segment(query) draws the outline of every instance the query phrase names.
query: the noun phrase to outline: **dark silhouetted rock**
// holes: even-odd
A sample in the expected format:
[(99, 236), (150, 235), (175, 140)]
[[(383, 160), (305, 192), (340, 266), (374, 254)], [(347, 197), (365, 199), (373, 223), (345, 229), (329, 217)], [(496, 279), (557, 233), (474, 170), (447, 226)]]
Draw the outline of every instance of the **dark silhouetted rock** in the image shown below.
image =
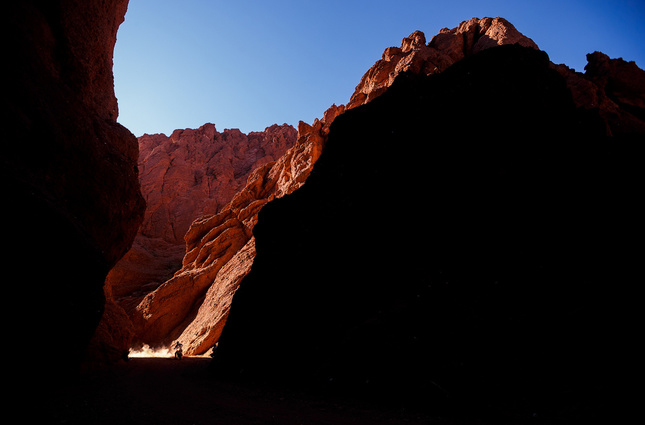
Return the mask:
[(137, 168), (138, 145), (134, 135), (117, 123), (117, 103), (113, 89), (112, 56), (118, 27), (124, 18), (128, 0), (86, 1), (21, 1), (10, 4), (6, 13), (7, 45), (11, 65), (6, 67), (7, 88), (3, 95), (3, 109), (8, 124), (1, 156), (3, 205), (3, 216), (8, 232), (4, 237), (11, 249), (5, 251), (5, 263), (17, 276), (7, 299), (22, 305), (24, 314), (10, 343), (26, 359), (39, 359), (30, 365), (30, 370), (57, 373), (64, 376), (79, 363), (103, 312), (104, 304), (103, 283), (108, 270), (128, 251), (142, 219), (145, 203), (140, 192)]
[(629, 364), (629, 340), (634, 337), (629, 299), (634, 297), (632, 275), (640, 168), (633, 139), (607, 136), (601, 113), (575, 105), (566, 79), (552, 68), (546, 53), (520, 46), (499, 46), (469, 56), (439, 74), (427, 76), (402, 74), (386, 92), (367, 104), (345, 112), (331, 124), (326, 147), (303, 188), (263, 207), (254, 231), (257, 254), (252, 268), (236, 292), (220, 342), (216, 367), (221, 374), (335, 388), (389, 402), (419, 405), (436, 409), (452, 407), (478, 415), (557, 417), (572, 419), (606, 410), (616, 389), (615, 374)]

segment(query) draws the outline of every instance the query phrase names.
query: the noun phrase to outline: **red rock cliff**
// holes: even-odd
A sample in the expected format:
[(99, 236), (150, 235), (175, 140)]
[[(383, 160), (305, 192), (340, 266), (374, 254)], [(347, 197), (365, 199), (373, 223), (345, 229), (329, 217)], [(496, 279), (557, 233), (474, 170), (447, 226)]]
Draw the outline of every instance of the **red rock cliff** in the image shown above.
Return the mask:
[(403, 40), (400, 48), (394, 47), (387, 48), (382, 56), (362, 78), (348, 104), (348, 109), (367, 102), (383, 93), (401, 72), (428, 75), (442, 72), (456, 62), (486, 49), (500, 45), (515, 44), (538, 49), (537, 45), (529, 38), (520, 33), (512, 24), (501, 17), (481, 19), (475, 18), (463, 22), (457, 27), (452, 29), (444, 28), (426, 45), (426, 38), (423, 32), (419, 31), (414, 32)]
[[(252, 171), (281, 157), (295, 142), (296, 130), (288, 125), (274, 125), (261, 132), (252, 132), (247, 135), (236, 129), (218, 132), (213, 124), (206, 124), (197, 129), (176, 130), (169, 137), (163, 134), (145, 135), (139, 138), (140, 151), (139, 166), (142, 191), (148, 205), (142, 225), (131, 249), (121, 261), (112, 269), (106, 281), (106, 292), (109, 299), (114, 299), (125, 312), (118, 313), (119, 307), (113, 305), (114, 317), (105, 316), (107, 323), (101, 324), (112, 332), (103, 331), (101, 339), (102, 351), (114, 351), (111, 357), (118, 357), (120, 352), (128, 349), (134, 332), (125, 314), (132, 314), (135, 307), (143, 297), (172, 276), (182, 266), (182, 259), (186, 251), (184, 237), (193, 220), (205, 214), (216, 214), (247, 183), (247, 178)], [(115, 331), (124, 335), (114, 340), (109, 334)]]
[[(112, 57), (117, 31), (127, 9), (128, 0), (87, 1), (83, 0), (26, 1), (9, 4), (5, 25), (10, 38), (7, 43), (11, 65), (6, 67), (8, 87), (3, 98), (3, 110), (9, 123), (2, 151), (2, 191), (5, 197), (4, 219), (8, 229), (6, 236), (12, 247), (6, 261), (22, 273), (19, 285), (14, 285), (12, 299), (27, 303), (29, 330), (20, 329), (11, 346), (36, 351), (36, 347), (48, 347), (48, 365), (55, 364), (56, 368), (46, 368), (43, 372), (64, 374), (67, 368), (77, 364), (103, 312), (103, 282), (108, 271), (128, 250), (141, 222), (145, 204), (140, 192), (137, 168), (138, 145), (136, 138), (116, 121), (118, 110), (113, 86)], [(30, 365), (37, 370), (41, 362)]]

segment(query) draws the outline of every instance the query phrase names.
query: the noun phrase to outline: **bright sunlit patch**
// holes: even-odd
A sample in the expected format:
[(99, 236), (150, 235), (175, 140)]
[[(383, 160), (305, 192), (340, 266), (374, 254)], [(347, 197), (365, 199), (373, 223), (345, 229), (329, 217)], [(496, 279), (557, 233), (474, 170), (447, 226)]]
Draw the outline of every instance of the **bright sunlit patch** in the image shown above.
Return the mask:
[(174, 357), (174, 354), (169, 347), (152, 348), (145, 344), (139, 349), (131, 349), (128, 356), (131, 358), (152, 358), (156, 357), (165, 358), (169, 358)]

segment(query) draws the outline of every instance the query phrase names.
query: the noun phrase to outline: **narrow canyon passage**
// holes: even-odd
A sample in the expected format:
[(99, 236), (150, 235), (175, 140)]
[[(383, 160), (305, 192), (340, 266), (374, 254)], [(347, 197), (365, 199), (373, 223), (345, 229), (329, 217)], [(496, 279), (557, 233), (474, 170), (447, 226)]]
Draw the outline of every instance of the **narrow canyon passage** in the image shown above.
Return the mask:
[[(367, 48), (368, 31), (354, 39), (330, 26), (311, 25), (310, 17), (326, 11), (341, 18), (337, 8), (323, 7), (298, 22), (319, 29), (333, 59), (324, 61), (319, 46), (307, 42), (271, 58), (288, 65), (288, 59), (319, 69), (326, 62), (339, 62), (341, 70), (365, 54), (371, 64), (346, 104), (333, 105), (311, 123), (275, 124), (250, 134), (209, 124), (138, 138), (120, 122), (113, 69), (117, 34), (130, 0), (26, 0), (10, 4), (8, 20), (10, 68), (4, 106), (9, 124), (0, 169), (8, 253), (4, 266), (19, 278), (4, 280), (10, 292), (4, 298), (24, 308), (9, 324), (11, 351), (5, 364), (17, 377), (9, 383), (21, 421), (48, 424), (431, 424), (442, 425), (614, 423), (640, 405), (634, 386), (641, 307), (636, 293), (642, 272), (637, 249), (643, 213), (637, 200), (642, 190), (641, 144), (645, 137), (645, 73), (626, 51), (624, 61), (604, 45), (592, 46), (583, 73), (563, 64), (502, 17), (473, 18), (429, 37), (417, 30), (401, 40), (400, 46)], [(198, 55), (223, 61), (235, 74), (222, 84), (242, 83), (239, 99), (259, 105), (256, 85), (283, 89), (242, 40), (252, 26), (245, 18), (221, 39), (251, 61), (246, 65), (222, 53)], [(171, 347), (180, 341), (186, 354), (203, 353), (218, 343), (217, 358), (124, 358), (132, 345)], [(181, 55), (168, 55), (163, 68), (177, 63), (184, 71), (199, 64)], [(394, 29), (391, 8), (370, 5), (384, 14), (397, 40), (412, 29)], [(299, 99), (318, 99), (322, 85), (297, 92)], [(229, 106), (215, 92), (199, 87), (210, 103)], [(551, 38), (559, 29), (547, 20), (539, 24)], [(174, 110), (188, 110), (187, 103), (169, 95)], [(337, 84), (341, 74), (323, 73), (321, 80)], [(151, 79), (153, 67), (147, 62), (137, 73)], [(208, 27), (227, 22), (215, 12)], [(173, 25), (162, 29), (173, 36), (182, 32)], [(254, 46), (272, 46), (265, 38), (252, 41)], [(572, 38), (558, 37), (558, 44), (575, 44)], [(282, 19), (268, 22), (282, 33)], [(602, 35), (602, 25), (583, 23)], [(241, 78), (241, 70), (253, 70), (253, 77)], [(341, 35), (342, 42), (331, 42), (327, 35)], [(533, 36), (535, 25), (521, 24)], [(349, 57), (336, 54), (349, 46)]]

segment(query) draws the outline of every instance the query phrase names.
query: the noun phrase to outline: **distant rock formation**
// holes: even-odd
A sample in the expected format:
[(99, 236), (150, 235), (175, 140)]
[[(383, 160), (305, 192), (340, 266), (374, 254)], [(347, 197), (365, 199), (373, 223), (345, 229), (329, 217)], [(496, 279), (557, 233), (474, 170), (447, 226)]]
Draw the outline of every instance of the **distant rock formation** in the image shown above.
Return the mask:
[(139, 166), (143, 191), (148, 205), (146, 216), (140, 232), (144, 236), (161, 238), (169, 242), (184, 244), (184, 236), (193, 220), (199, 216), (216, 212), (226, 205), (245, 184), (250, 173), (257, 168), (280, 158), (295, 142), (296, 130), (287, 124), (270, 126), (262, 132), (252, 132), (247, 135), (236, 129), (228, 129), (219, 134), (213, 124), (206, 124), (198, 129), (175, 130), (169, 138), (163, 135), (145, 135), (139, 138), (140, 154)]
[[(136, 339), (146, 344), (157, 345), (166, 343), (181, 336), (188, 354), (204, 352), (216, 342), (227, 315), (231, 297), (240, 281), (251, 267), (254, 254), (252, 232), (259, 210), (269, 201), (292, 191), (301, 186), (322, 150), (322, 130), (326, 122), (333, 120), (338, 109), (330, 108), (323, 119), (311, 126), (300, 122), (297, 141), (283, 156), (256, 169), (248, 176), (246, 186), (237, 193), (230, 202), (214, 215), (206, 215), (194, 221), (185, 236), (186, 250), (181, 269), (171, 278), (145, 297), (139, 304), (131, 316), (136, 330)], [(230, 271), (235, 264), (235, 272)]]
[[(635, 275), (639, 257), (633, 250), (642, 213), (636, 198), (642, 185), (641, 147), (645, 73), (628, 64), (593, 54), (586, 75), (568, 73), (550, 63), (545, 52), (513, 44), (482, 50), (433, 75), (403, 74), (380, 96), (335, 118), (323, 152), (302, 189), (265, 205), (254, 228), (256, 259), (236, 293), (219, 344), (216, 365), (219, 373), (235, 377), (344, 391), (388, 403), (511, 423), (558, 418), (565, 422), (587, 422), (622, 410), (611, 403), (622, 398), (637, 367), (633, 338), (638, 334)], [(605, 105), (587, 103), (571, 93), (571, 79), (589, 82), (590, 98), (600, 98)]]
[[(129, 249), (143, 217), (145, 203), (140, 192), (137, 167), (138, 146), (135, 136), (116, 122), (118, 111), (113, 85), (112, 58), (118, 26), (123, 22), (128, 0), (93, 1), (55, 0), (45, 2), (25, 0), (8, 4), (5, 13), (6, 44), (12, 65), (5, 67), (7, 84), (2, 97), (4, 117), (8, 123), (1, 155), (1, 176), (5, 238), (11, 249), (5, 251), (4, 262), (19, 274), (5, 299), (25, 305), (24, 316), (11, 326), (10, 348), (23, 360), (32, 361), (27, 370), (39, 374), (39, 384), (47, 375), (69, 376), (69, 369), (78, 365), (102, 315), (104, 307), (103, 282), (108, 271)], [(35, 382), (25, 377), (24, 382)]]
[[(197, 129), (176, 130), (169, 137), (162, 134), (144, 135), (139, 138), (139, 168), (142, 191), (147, 203), (144, 219), (131, 249), (110, 272), (106, 280), (105, 290), (110, 309), (93, 344), (98, 357), (103, 356), (113, 359), (119, 359), (129, 348), (136, 331), (128, 317), (144, 296), (153, 291), (180, 269), (186, 250), (185, 235), (193, 220), (205, 214), (218, 213), (247, 182), (247, 178), (252, 171), (280, 158), (295, 142), (297, 131), (287, 124), (270, 126), (262, 132), (252, 132), (247, 135), (236, 129), (218, 132), (213, 124), (206, 124)], [(174, 306), (182, 304), (181, 296), (173, 299)], [(106, 335), (122, 335), (117, 340)], [(196, 300), (190, 299), (187, 303), (191, 306)]]

